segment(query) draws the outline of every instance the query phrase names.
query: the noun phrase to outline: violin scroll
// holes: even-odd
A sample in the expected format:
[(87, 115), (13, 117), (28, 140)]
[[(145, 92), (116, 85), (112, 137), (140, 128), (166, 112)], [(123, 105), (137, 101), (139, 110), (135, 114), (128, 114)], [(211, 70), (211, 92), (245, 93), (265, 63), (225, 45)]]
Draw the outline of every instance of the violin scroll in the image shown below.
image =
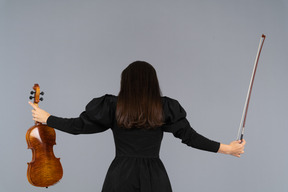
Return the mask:
[(42, 96), (40, 99), (40, 95), (42, 95), (43, 97), (44, 93), (43, 90), (41, 93), (40, 90), (40, 86), (38, 84), (34, 84), (33, 89), (35, 91), (31, 91), (30, 94), (35, 96), (30, 96), (29, 98), (30, 100), (34, 99), (34, 104), (38, 104), (40, 102), (38, 101), (42, 101), (44, 100)]

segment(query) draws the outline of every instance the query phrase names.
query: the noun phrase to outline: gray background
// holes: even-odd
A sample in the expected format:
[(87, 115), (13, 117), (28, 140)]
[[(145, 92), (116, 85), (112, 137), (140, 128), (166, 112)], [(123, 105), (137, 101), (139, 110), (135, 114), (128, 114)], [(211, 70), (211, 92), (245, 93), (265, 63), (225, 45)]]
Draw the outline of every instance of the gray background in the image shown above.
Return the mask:
[(34, 83), (39, 83), (42, 90), (46, 92), (44, 99), (39, 105), (52, 114), (65, 117), (76, 117), (83, 111), (86, 104), (93, 98), (108, 93), (117, 95), (119, 90), (120, 73), (128, 64), (136, 60), (144, 60), (151, 63), (157, 70), (163, 94), (177, 99), (187, 111), (190, 123), (198, 132), (210, 138), (227, 144), (236, 138), (259, 41), (262, 33), (267, 35), (260, 60), (253, 91), (247, 120), (245, 137), (247, 141), (245, 153), (240, 159), (230, 156), (205, 152), (189, 148), (170, 134), (165, 134), (160, 155), (167, 169), (175, 192), (206, 191), (240, 192), (244, 191), (279, 192), (288, 191), (287, 142), (287, 95), (287, 43), (288, 22), (287, 1), (273, 0), (236, 1), (194, 0), (139, 1), (131, 0), (104, 1), (24, 0), (0, 0), (0, 65), (1, 109), (0, 136), (0, 191), (7, 192), (25, 191), (82, 192), (100, 191), (107, 170), (114, 156), (114, 145), (111, 130), (99, 134), (74, 136), (57, 131), (57, 144), (54, 148), (55, 156), (60, 157), (64, 170), (63, 179), (56, 185), (47, 189), (34, 187), (28, 183), (26, 176), (27, 162), (31, 162), (32, 152), (27, 147), (25, 136), (27, 129), (34, 124), (31, 117), (31, 108), (28, 104), (28, 97)]

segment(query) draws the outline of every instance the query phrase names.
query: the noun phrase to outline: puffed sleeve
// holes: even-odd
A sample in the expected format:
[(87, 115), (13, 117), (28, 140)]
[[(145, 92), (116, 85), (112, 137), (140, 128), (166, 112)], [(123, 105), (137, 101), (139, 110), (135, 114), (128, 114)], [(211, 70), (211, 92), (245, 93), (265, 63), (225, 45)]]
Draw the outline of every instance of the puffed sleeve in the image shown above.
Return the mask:
[(66, 118), (58, 117), (51, 115), (47, 120), (47, 125), (58, 130), (72, 134), (89, 134), (102, 132), (112, 127), (114, 119), (115, 109), (115, 101), (116, 97), (111, 95), (104, 95), (103, 97), (95, 98), (88, 103), (84, 111), (76, 118)]
[(183, 143), (194, 148), (198, 149), (212, 152), (216, 152), (219, 150), (220, 144), (219, 142), (213, 141), (201, 135), (194, 130), (190, 125), (190, 124), (186, 118), (186, 113), (185, 111), (179, 103), (178, 101), (167, 97), (164, 97), (163, 106), (164, 115), (165, 119), (165, 123), (162, 128), (163, 128), (163, 131), (167, 132), (171, 132), (175, 137), (181, 139)]

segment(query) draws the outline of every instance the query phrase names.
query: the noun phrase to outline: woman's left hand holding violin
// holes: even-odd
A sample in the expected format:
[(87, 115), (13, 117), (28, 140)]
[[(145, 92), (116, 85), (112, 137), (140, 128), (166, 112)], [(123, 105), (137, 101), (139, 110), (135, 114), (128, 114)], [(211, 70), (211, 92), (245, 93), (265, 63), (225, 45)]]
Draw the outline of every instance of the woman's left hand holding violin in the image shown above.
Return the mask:
[(32, 112), (33, 120), (41, 123), (47, 123), (47, 119), (49, 118), (50, 114), (44, 110), (40, 108), (36, 105), (29, 101), (29, 104), (33, 107)]

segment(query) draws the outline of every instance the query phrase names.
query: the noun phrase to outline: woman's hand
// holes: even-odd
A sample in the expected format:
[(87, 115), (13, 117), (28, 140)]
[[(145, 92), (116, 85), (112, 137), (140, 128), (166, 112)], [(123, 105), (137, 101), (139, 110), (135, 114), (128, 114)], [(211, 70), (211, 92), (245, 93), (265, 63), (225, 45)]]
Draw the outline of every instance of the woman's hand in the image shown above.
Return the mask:
[(220, 144), (220, 147), (218, 151), (219, 153), (228, 154), (238, 157), (240, 157), (244, 152), (244, 147), (246, 143), (247, 142), (243, 139), (242, 143), (241, 140), (233, 141), (228, 145), (224, 144)]
[(240, 155), (244, 153), (244, 147), (246, 143), (247, 142), (243, 139), (242, 143), (241, 140), (233, 141), (228, 145), (231, 147), (230, 155), (237, 156), (235, 157), (240, 157)]
[(28, 103), (33, 107), (32, 113), (33, 119), (33, 120), (41, 123), (47, 123), (47, 120), (50, 115), (49, 113), (44, 110), (40, 108), (36, 105), (31, 102)]

